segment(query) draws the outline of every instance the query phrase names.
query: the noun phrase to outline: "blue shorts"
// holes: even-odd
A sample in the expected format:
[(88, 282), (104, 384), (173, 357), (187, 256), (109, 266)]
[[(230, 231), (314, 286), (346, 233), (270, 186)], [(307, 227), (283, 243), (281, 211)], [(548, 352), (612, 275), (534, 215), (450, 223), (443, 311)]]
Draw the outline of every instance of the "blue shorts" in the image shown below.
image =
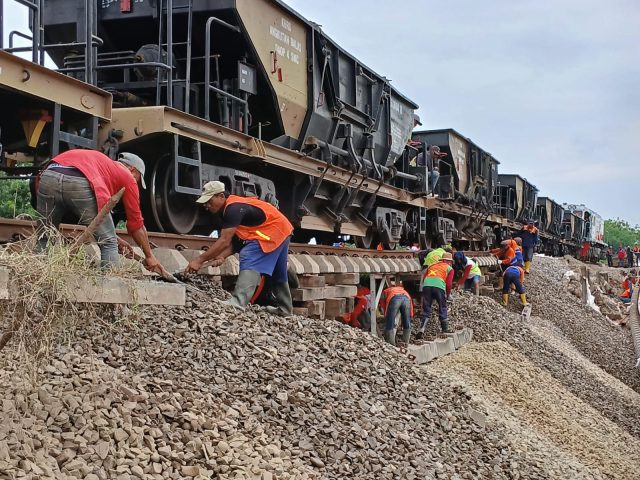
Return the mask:
[(269, 253), (265, 253), (260, 246), (259, 242), (255, 240), (247, 241), (244, 245), (239, 254), (240, 270), (254, 270), (263, 275), (270, 275), (275, 283), (283, 283), (288, 281), (287, 267), (288, 257), (289, 237), (277, 249)]

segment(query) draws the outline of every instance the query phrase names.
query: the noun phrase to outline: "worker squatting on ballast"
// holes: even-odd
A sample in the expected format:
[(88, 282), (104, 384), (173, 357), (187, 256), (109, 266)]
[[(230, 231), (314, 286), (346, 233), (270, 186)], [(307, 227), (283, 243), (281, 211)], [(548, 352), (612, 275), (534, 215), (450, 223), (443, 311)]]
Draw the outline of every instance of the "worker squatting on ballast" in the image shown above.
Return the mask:
[(454, 255), (454, 264), (453, 269), (462, 273), (457, 285), (457, 288), (464, 288), (465, 291), (472, 291), (477, 297), (479, 294), (479, 287), (482, 274), (478, 265), (472, 260), (466, 257), (463, 251), (457, 251)]
[(189, 263), (185, 273), (195, 273), (207, 262), (214, 266), (220, 266), (227, 257), (234, 253), (232, 240), (234, 235), (244, 242), (239, 254), (240, 271), (232, 297), (227, 303), (238, 308), (245, 308), (249, 303), (261, 281), (261, 275), (272, 276), (272, 291), (278, 307), (267, 309), (274, 313), (289, 315), (293, 312), (292, 298), (288, 282), (287, 266), (290, 237), (293, 231), (293, 227), (286, 217), (275, 207), (269, 203), (252, 197), (241, 197), (225, 193), (225, 185), (217, 180), (205, 184), (201, 195), (196, 201), (204, 206), (210, 213), (222, 213), (222, 224), (219, 238), (213, 246)]

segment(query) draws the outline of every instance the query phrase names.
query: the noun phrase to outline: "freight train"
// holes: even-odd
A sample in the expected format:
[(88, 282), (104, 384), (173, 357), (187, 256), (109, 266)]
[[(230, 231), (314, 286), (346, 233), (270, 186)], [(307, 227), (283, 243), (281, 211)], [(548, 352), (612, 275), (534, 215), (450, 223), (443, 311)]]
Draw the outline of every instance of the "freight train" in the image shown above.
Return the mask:
[[(295, 225), (295, 241), (332, 242), (341, 237), (352, 237), (360, 247), (449, 244), (468, 249), (488, 248), (534, 217), (540, 225), (543, 250), (551, 255), (577, 251), (585, 241), (594, 247), (602, 246), (602, 220), (584, 206), (561, 205), (538, 194), (538, 188), (519, 175), (498, 173), (499, 162), (490, 153), (453, 129), (416, 131), (418, 106), (390, 84), (388, 80), (345, 51), (315, 25), (278, 0), (8, 0), (0, 4), (17, 3), (29, 8), (31, 33), (11, 31), (8, 45), (0, 44), (0, 101), (1, 167), (10, 179), (32, 176), (59, 151), (71, 148), (97, 148), (114, 158), (119, 150), (137, 153), (147, 162), (147, 186), (142, 202), (148, 229), (162, 232), (207, 233), (216, 222), (193, 203), (204, 182), (222, 180), (232, 194), (253, 195), (277, 205)], [(16, 37), (29, 39), (29, 47), (14, 46)], [(55, 63), (57, 73), (42, 67), (46, 58)], [(30, 55), (31, 62), (14, 56), (22, 52)]]

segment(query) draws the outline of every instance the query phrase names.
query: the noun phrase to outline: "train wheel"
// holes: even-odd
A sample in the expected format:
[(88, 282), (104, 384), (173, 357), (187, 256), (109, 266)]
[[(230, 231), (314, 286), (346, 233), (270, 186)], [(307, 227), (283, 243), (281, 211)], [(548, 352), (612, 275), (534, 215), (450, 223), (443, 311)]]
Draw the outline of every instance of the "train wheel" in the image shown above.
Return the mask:
[(153, 168), (150, 180), (149, 197), (150, 208), (157, 226), (161, 231), (184, 234), (189, 233), (195, 225), (199, 214), (198, 206), (195, 202), (196, 196), (176, 192), (174, 185), (174, 165), (170, 155), (163, 155), (156, 163)]
[(377, 241), (376, 236), (371, 229), (368, 229), (366, 235), (362, 237), (358, 236), (354, 237), (355, 239), (355, 243), (358, 248), (369, 249), (377, 247)]

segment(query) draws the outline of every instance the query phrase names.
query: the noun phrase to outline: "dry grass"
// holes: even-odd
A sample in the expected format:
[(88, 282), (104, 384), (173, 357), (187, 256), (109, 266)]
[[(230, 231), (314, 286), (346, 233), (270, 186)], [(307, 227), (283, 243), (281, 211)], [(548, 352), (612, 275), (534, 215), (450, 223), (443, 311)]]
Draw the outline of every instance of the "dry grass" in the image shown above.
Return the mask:
[(131, 279), (139, 275), (140, 270), (129, 263), (106, 272), (102, 271), (93, 264), (85, 249), (69, 242), (57, 231), (46, 231), (49, 241), (44, 249), (38, 249), (36, 235), (23, 241), (15, 248), (6, 248), (0, 252), (0, 265), (11, 270), (9, 284), (10, 300), (1, 303), (0, 334), (9, 339), (18, 359), (27, 369), (29, 374), (34, 374), (42, 363), (48, 359), (51, 351), (56, 345), (73, 342), (79, 326), (86, 322), (99, 321), (109, 329), (134, 328), (140, 314), (140, 308), (135, 305), (129, 308), (113, 305), (78, 304), (73, 301), (73, 293), (67, 285), (67, 279), (81, 277), (90, 282), (104, 275), (115, 276)]

